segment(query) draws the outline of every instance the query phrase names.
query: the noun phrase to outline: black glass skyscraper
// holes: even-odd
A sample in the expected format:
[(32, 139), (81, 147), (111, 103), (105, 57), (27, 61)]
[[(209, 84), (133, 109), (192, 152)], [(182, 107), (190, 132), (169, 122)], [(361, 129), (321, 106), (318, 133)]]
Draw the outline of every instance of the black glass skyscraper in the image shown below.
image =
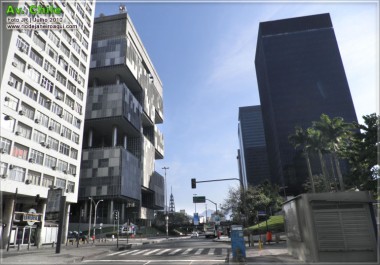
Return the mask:
[(289, 144), (288, 137), (293, 132), (296, 125), (306, 128), (310, 126), (312, 121), (319, 120), (321, 114), (325, 113), (331, 117), (343, 117), (346, 122), (357, 121), (355, 111), (338, 46), (331, 20), (329, 14), (315, 15), (260, 23), (256, 52), (255, 63), (266, 137), (272, 182), (277, 183), (282, 186), (288, 186), (287, 192), (295, 194), (302, 192), (302, 184), (307, 177), (304, 162), (297, 156), (293, 146)]

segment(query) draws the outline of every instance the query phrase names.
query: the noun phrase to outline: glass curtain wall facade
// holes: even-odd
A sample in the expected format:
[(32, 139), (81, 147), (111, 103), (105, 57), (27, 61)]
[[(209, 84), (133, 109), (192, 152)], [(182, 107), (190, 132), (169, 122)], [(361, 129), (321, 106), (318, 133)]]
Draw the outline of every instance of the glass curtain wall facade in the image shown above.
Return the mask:
[[(311, 126), (312, 121), (320, 120), (320, 116), (323, 112), (331, 117), (343, 117), (346, 122), (357, 121), (356, 115), (332, 23), (329, 14), (315, 15), (260, 23), (257, 44), (255, 63), (266, 138), (269, 162), (272, 181), (282, 186), (287, 186), (287, 194), (297, 194), (303, 191), (302, 185), (307, 177), (306, 165), (302, 156), (294, 150), (293, 146), (289, 144), (288, 136), (293, 133), (296, 125), (306, 128)], [(315, 173), (321, 172), (316, 168)]]

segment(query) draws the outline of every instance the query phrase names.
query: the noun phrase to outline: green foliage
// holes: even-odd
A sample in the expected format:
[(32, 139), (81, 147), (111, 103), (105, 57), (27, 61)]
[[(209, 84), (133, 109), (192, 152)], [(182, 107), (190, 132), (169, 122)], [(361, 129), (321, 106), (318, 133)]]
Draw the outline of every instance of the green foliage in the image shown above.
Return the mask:
[(281, 208), (281, 204), (283, 201), (282, 197), (278, 194), (278, 187), (272, 187), (267, 181), (262, 184), (257, 186), (249, 186), (245, 192), (243, 190), (234, 188), (230, 188), (227, 199), (226, 198), (222, 206), (222, 209), (225, 213), (230, 212), (232, 213), (232, 221), (234, 222), (241, 223), (245, 220), (241, 217), (246, 216), (249, 224), (257, 222), (256, 216), (258, 211), (263, 211), (267, 210), (269, 213), (269, 208), (271, 208), (272, 212), (276, 211)]
[(374, 113), (372, 114), (363, 116), (364, 121), (364, 125), (356, 123), (353, 126), (357, 129), (356, 133), (353, 133), (348, 141), (341, 142), (339, 155), (347, 159), (350, 165), (350, 171), (348, 176), (348, 185), (352, 187), (356, 187), (362, 190), (369, 190), (377, 194), (377, 183), (379, 178), (378, 165), (378, 154), (379, 150), (378, 137), (379, 131), (380, 117)]
[(248, 228), (253, 234), (257, 234), (262, 233), (265, 231), (266, 231), (266, 224), (268, 224), (268, 230), (273, 232), (275, 233), (279, 232), (283, 232), (285, 231), (284, 222), (284, 216), (280, 215), (278, 216), (270, 216), (268, 220), (267, 221), (263, 221), (255, 225)]

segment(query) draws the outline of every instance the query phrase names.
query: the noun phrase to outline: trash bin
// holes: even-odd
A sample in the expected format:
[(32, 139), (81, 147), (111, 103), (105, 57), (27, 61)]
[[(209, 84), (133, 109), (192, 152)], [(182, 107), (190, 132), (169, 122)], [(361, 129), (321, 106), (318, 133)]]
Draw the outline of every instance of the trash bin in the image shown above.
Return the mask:
[(272, 232), (271, 231), (267, 231), (266, 236), (266, 240), (268, 243), (269, 245), (272, 240)]
[(245, 259), (246, 255), (245, 244), (244, 238), (243, 227), (240, 225), (232, 225), (231, 228), (231, 244), (233, 259), (236, 260), (240, 261), (241, 259)]

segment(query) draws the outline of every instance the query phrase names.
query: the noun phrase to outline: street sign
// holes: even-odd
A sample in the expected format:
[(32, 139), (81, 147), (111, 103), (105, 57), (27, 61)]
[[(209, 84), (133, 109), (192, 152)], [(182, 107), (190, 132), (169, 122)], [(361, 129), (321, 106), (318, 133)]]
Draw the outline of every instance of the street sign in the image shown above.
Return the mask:
[(258, 216), (266, 216), (267, 215), (265, 211), (258, 211)]
[(205, 203), (206, 198), (204, 197), (206, 196), (194, 196), (193, 199), (193, 203)]
[(199, 225), (199, 218), (198, 213), (194, 213), (194, 217), (193, 222), (194, 225)]

